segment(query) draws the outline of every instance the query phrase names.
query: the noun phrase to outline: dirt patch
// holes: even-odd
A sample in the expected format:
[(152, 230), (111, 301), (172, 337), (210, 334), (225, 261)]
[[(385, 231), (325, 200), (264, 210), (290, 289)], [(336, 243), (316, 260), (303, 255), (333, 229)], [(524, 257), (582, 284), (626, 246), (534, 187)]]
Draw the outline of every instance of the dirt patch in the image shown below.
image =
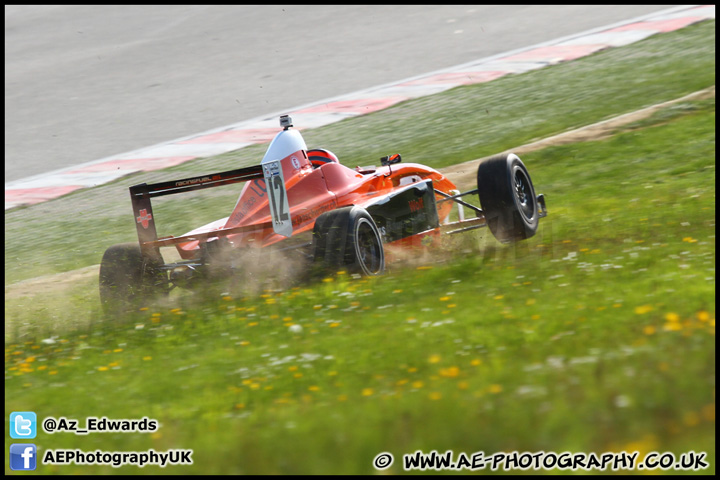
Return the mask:
[(9, 285), (5, 285), (5, 298), (6, 300), (24, 297), (32, 298), (38, 296), (44, 296), (50, 293), (59, 293), (65, 290), (69, 290), (76, 282), (98, 275), (99, 269), (99, 264), (57, 274), (43, 276), (25, 280)]
[[(698, 91), (680, 98), (658, 104), (633, 112), (580, 128), (572, 130), (498, 153), (513, 153), (520, 155), (547, 147), (587, 141), (599, 140), (611, 137), (620, 127), (648, 118), (661, 109), (686, 101), (707, 99), (715, 96), (715, 85), (706, 89)], [(484, 157), (448, 167), (440, 171), (445, 175), (462, 190), (475, 188), (476, 181), (477, 167), (480, 162), (491, 157)]]
[[(97, 279), (99, 274), (100, 265), (96, 264), (78, 269), (51, 275), (47, 275), (30, 279), (24, 280), (5, 286), (5, 299), (30, 298), (38, 296), (57, 295), (69, 290), (78, 282), (87, 280), (92, 278)], [(180, 257), (173, 248), (173, 250), (167, 249), (168, 251), (163, 253), (166, 261), (177, 261)]]
[[(711, 98), (715, 96), (715, 85), (708, 88), (671, 101), (666, 102), (590, 125), (569, 131), (499, 153), (515, 153), (519, 155), (551, 146), (602, 139), (612, 136), (620, 127), (649, 117), (660, 110), (681, 102)], [(71, 288), (75, 282), (97, 276), (99, 271), (99, 265), (94, 265), (67, 272), (30, 279), (5, 286), (5, 299), (28, 297), (50, 293), (60, 293)], [(480, 162), (489, 157), (485, 157), (444, 168), (440, 171), (461, 189), (468, 189), (475, 188), (477, 167)]]

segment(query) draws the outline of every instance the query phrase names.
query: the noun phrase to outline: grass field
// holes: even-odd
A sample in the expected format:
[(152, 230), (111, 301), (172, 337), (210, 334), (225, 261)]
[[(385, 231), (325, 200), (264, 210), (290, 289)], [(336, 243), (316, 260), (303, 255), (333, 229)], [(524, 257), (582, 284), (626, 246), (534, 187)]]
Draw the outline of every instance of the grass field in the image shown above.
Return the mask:
[[(546, 194), (550, 216), (542, 220), (538, 236), (512, 247), (497, 244), (486, 229), (455, 240), (427, 261), (394, 268), (384, 277), (354, 280), (341, 273), (314, 284), (245, 296), (216, 292), (209, 298), (181, 296), (171, 305), (154, 305), (118, 323), (103, 322), (98, 312), (97, 279), (88, 277), (36, 297), (8, 293), (8, 283), (96, 264), (108, 244), (134, 240), (125, 187), (139, 177), (6, 214), (6, 412), (31, 410), (43, 417), (156, 418), (162, 425), (156, 433), (37, 435), (39, 454), (51, 448), (115, 451), (194, 449), (192, 467), (39, 466), (37, 473), (372, 474), (375, 454), (390, 451), (396, 458), (388, 473), (402, 473), (402, 454), (416, 452), (620, 452), (707, 452), (708, 474), (715, 471), (715, 105), (713, 99), (680, 103), (623, 129), (608, 139), (547, 148), (523, 157), (538, 191)], [(349, 163), (398, 151), (406, 158), (440, 167), (486, 155), (535, 139), (714, 85), (714, 21), (705, 23), (570, 63), (452, 91), (306, 133), (309, 146), (327, 145)], [(261, 156), (262, 146), (146, 177), (172, 178), (190, 169), (220, 170)], [(182, 209), (167, 201), (155, 213), (172, 230), (193, 227), (173, 218)], [(205, 203), (192, 199), (200, 217), (234, 202), (220, 192)], [(48, 226), (47, 248), (27, 245), (27, 230), (42, 224)], [(83, 218), (70, 218), (69, 211), (83, 211)]]

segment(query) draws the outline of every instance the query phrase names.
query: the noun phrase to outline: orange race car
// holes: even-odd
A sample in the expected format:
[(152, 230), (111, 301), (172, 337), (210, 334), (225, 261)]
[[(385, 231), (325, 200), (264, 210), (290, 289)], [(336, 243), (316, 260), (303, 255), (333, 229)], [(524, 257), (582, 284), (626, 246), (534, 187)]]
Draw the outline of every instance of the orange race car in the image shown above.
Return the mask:
[[(333, 153), (324, 149), (308, 149), (300, 132), (292, 129), (292, 119), (285, 115), (280, 117), (281, 129), (270, 144), (260, 165), (178, 180), (131, 186), (130, 191), (139, 243), (113, 245), (105, 251), (100, 268), (100, 298), (106, 312), (126, 311), (130, 307), (136, 307), (149, 297), (167, 292), (176, 286), (187, 287), (215, 272), (231, 273), (236, 269), (234, 253), (258, 252), (257, 248), (290, 251), (324, 269), (342, 270), (362, 275), (379, 275), (385, 270), (385, 246), (420, 248), (429, 245), (442, 234), (451, 234), (487, 226), (498, 240), (504, 243), (527, 239), (536, 233), (539, 219), (547, 214), (543, 195), (536, 195), (527, 169), (515, 154), (498, 155), (479, 164), (476, 190), (461, 193), (441, 172), (420, 164), (402, 163), (400, 154), (382, 157), (380, 167), (350, 168), (341, 164)], [(238, 183), (245, 182), (238, 201), (230, 215), (179, 236), (158, 237), (151, 202), (155, 197)], [(167, 263), (162, 259), (160, 247), (176, 247), (181, 260)], [(482, 209), (463, 201), (462, 196), (478, 194)], [(450, 222), (452, 206), (458, 204), (458, 219)], [(474, 218), (464, 219), (464, 207), (475, 212)]]

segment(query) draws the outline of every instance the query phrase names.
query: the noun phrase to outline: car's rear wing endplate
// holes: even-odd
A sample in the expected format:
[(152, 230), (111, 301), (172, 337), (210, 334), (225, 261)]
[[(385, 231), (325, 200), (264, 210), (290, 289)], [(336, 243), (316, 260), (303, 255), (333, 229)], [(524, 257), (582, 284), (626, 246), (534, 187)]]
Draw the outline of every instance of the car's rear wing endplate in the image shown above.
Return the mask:
[(255, 179), (260, 179), (264, 177), (261, 165), (248, 167), (210, 174), (170, 181), (148, 184), (144, 183), (132, 186), (129, 188), (140, 246), (144, 256), (155, 257), (159, 255), (159, 244), (156, 243), (158, 239), (154, 216), (152, 210), (151, 198), (237, 183)]

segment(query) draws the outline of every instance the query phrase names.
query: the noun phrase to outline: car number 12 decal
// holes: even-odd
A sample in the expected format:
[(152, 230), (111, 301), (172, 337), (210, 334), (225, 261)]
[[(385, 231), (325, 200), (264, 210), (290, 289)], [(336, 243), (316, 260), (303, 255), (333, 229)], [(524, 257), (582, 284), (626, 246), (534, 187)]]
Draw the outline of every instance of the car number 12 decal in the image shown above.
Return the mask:
[(264, 176), (267, 188), (273, 227), (274, 231), (278, 234), (288, 237), (292, 236), (292, 223), (290, 217), (289, 207), (280, 160), (271, 160), (262, 162)]

